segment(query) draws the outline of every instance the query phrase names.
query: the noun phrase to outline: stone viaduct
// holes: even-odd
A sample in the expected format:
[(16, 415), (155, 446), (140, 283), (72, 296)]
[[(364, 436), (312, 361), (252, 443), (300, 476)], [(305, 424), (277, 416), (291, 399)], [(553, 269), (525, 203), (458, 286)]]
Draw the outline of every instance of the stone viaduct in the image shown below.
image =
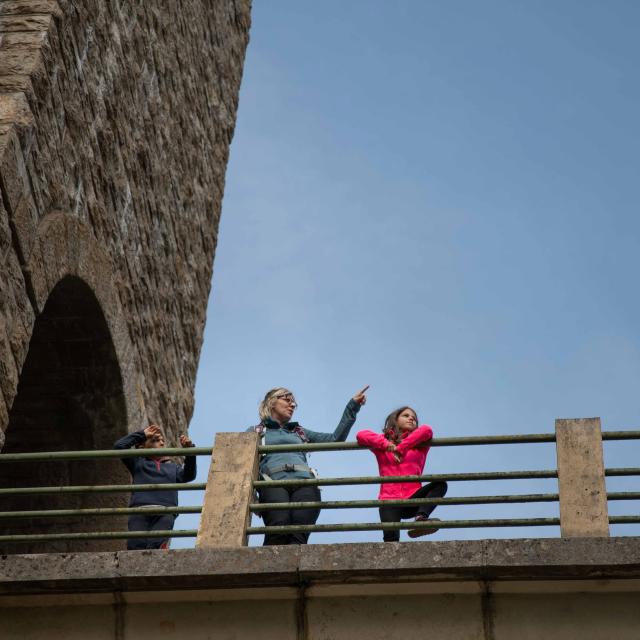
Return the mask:
[[(109, 448), (115, 438), (151, 420), (161, 423), (171, 437), (187, 428), (193, 410), (193, 391), (205, 319), (229, 147), (234, 129), (242, 70), (250, 23), (250, 0), (187, 0), (164, 2), (141, 0), (0, 0), (0, 448), (5, 452)], [(0, 470), (1, 486), (23, 486), (127, 480), (117, 463), (68, 464), (6, 465)], [(73, 497), (53, 501), (56, 506), (119, 505), (125, 497), (95, 499)], [(49, 531), (69, 526), (63, 521), (47, 525)], [(20, 508), (24, 499), (17, 499), (6, 508)], [(39, 508), (39, 499), (29, 498), (30, 508)]]
[[(189, 425), (229, 149), (233, 133), (250, 19), (250, 0), (0, 0), (0, 447), (2, 453), (110, 448), (116, 438), (150, 420), (160, 422), (171, 438)], [(234, 434), (233, 457), (217, 454), (209, 476), (197, 549), (129, 552), (118, 542), (46, 542), (0, 549), (0, 639), (5, 640), (112, 640), (244, 638), (255, 640), (388, 640), (426, 637), (443, 640), (633, 640), (640, 637), (640, 538), (609, 538), (605, 480), (600, 446), (581, 439), (590, 430), (600, 438), (600, 421), (562, 421), (579, 436), (559, 438), (558, 474), (563, 537), (558, 539), (498, 540), (257, 547), (244, 547), (258, 453), (256, 434)], [(90, 463), (74, 462), (0, 464), (0, 487), (128, 483), (119, 460)], [(109, 518), (62, 519), (0, 520), (0, 533), (126, 530), (126, 521)], [(127, 495), (95, 494), (2, 498), (1, 511), (124, 505)], [(254, 449), (240, 461), (236, 451), (242, 438)], [(234, 525), (238, 534), (231, 544), (227, 535)]]

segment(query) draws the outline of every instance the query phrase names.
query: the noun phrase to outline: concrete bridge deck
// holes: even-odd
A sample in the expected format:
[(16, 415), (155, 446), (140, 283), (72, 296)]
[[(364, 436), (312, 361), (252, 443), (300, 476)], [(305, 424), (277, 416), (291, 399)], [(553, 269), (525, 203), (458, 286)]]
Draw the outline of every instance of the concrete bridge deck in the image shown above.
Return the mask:
[(640, 586), (640, 538), (595, 538), (587, 539), (537, 539), (351, 544), (134, 552), (14, 555), (0, 559), (0, 629), (3, 640), (53, 638), (131, 639), (154, 638), (250, 638), (254, 639), (359, 638), (378, 639), (423, 637), (489, 640), (541, 638), (622, 639), (640, 638), (640, 609), (637, 605)]

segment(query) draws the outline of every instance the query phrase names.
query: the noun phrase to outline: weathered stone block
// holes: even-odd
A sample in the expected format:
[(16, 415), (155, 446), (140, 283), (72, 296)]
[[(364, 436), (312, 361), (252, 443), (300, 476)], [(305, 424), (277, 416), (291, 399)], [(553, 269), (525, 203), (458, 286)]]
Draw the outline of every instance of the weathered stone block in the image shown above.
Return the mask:
[(27, 47), (15, 48), (0, 50), (2, 57), (2, 73), (8, 75), (29, 75), (36, 64), (39, 56), (39, 49), (35, 49)]
[(0, 197), (0, 265), (4, 264), (8, 252), (12, 244), (12, 237), (9, 222), (9, 216), (2, 203), (2, 199)]
[(21, 254), (26, 262), (31, 252), (32, 246), (35, 241), (38, 227), (38, 216), (35, 204), (32, 198), (29, 190), (25, 194), (18, 204), (12, 216), (13, 227), (15, 231), (15, 238), (20, 248)]
[(0, 180), (7, 196), (10, 216), (12, 217), (24, 195), (30, 191), (29, 183), (23, 156), (18, 137), (15, 130), (11, 130), (8, 135), (8, 140), (2, 157), (0, 157)]
[(26, 127), (33, 124), (33, 117), (25, 96), (22, 92), (14, 93), (0, 94), (0, 124), (8, 124), (18, 127)]
[(4, 33), (0, 42), (0, 52), (12, 49), (21, 50), (40, 50), (46, 37), (46, 32), (36, 32), (24, 32)]
[(21, 14), (10, 15), (0, 13), (0, 32), (17, 32), (42, 31), (47, 29), (51, 20), (51, 16), (47, 14), (31, 15), (19, 15)]
[[(28, 296), (25, 280), (16, 254), (11, 250), (7, 256), (3, 270), (6, 275), (6, 279), (4, 285), (6, 294), (7, 310), (5, 316), (7, 333), (17, 368), (20, 372), (28, 351), (28, 347), (35, 319), (35, 313)], [(0, 313), (2, 310), (2, 302), (0, 302)]]
[(0, 92), (11, 92), (22, 91), (28, 95), (32, 95), (32, 87), (31, 78), (25, 74), (0, 74)]
[(52, 14), (57, 16), (61, 16), (61, 10), (58, 4), (55, 0), (4, 0), (0, 5), (0, 15), (44, 14)]
[(5, 439), (4, 429), (8, 422), (8, 408), (5, 401), (1, 389), (0, 392), (0, 451), (4, 445)]
[(0, 317), (0, 390), (8, 408), (10, 407), (17, 391), (19, 375), (11, 348), (10, 342), (7, 333), (6, 321), (4, 317)]

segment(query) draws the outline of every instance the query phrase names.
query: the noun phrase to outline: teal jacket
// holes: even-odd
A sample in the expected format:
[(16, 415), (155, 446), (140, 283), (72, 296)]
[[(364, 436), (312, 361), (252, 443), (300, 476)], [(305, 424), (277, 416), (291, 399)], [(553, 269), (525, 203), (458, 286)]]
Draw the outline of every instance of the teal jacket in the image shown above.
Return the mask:
[[(302, 427), (296, 422), (290, 422), (283, 426), (270, 419), (262, 422), (264, 436), (263, 445), (297, 444), (305, 442), (296, 431), (296, 427), (302, 431), (310, 443), (323, 442), (337, 442), (346, 440), (350, 430), (356, 421), (356, 417), (361, 405), (352, 399), (347, 404), (338, 425), (333, 433), (318, 432)], [(259, 466), (260, 473), (267, 476), (272, 480), (291, 479), (297, 478), (304, 479), (313, 477), (308, 465), (307, 458), (304, 452), (284, 452), (262, 455)], [(288, 470), (283, 467), (296, 465), (296, 470)], [(251, 427), (246, 431), (255, 431), (257, 427)]]

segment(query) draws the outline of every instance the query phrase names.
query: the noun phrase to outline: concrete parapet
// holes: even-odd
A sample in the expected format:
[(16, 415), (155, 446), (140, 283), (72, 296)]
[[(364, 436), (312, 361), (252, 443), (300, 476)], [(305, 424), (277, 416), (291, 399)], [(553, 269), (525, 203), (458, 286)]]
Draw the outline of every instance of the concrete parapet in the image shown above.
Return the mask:
[(250, 638), (254, 640), (308, 640), (329, 639), (405, 640), (415, 636), (452, 640), (533, 640), (543, 637), (547, 640), (635, 640), (640, 623), (637, 598), (640, 587), (640, 538), (561, 539), (351, 544), (251, 548), (7, 556), (0, 559), (0, 616), (3, 640), (34, 640), (46, 637), (63, 637), (67, 640), (142, 640), (162, 638)]
[(247, 536), (246, 532), (251, 516), (249, 508), (254, 491), (253, 484), (258, 472), (258, 435), (252, 431), (247, 433), (218, 433), (215, 440), (196, 544), (199, 549), (218, 547), (238, 547), (247, 545)]
[(0, 596), (26, 594), (147, 591), (174, 589), (214, 589), (268, 587), (307, 587), (317, 584), (339, 584), (396, 583), (420, 580), (432, 581), (571, 580), (605, 580), (640, 579), (640, 537), (621, 538), (547, 539), (530, 539), (389, 543), (360, 543), (325, 545), (256, 547), (133, 552), (13, 555), (0, 557)]
[(561, 537), (596, 537), (609, 536), (608, 512), (602, 446), (600, 418), (556, 420), (556, 440), (561, 526)]

